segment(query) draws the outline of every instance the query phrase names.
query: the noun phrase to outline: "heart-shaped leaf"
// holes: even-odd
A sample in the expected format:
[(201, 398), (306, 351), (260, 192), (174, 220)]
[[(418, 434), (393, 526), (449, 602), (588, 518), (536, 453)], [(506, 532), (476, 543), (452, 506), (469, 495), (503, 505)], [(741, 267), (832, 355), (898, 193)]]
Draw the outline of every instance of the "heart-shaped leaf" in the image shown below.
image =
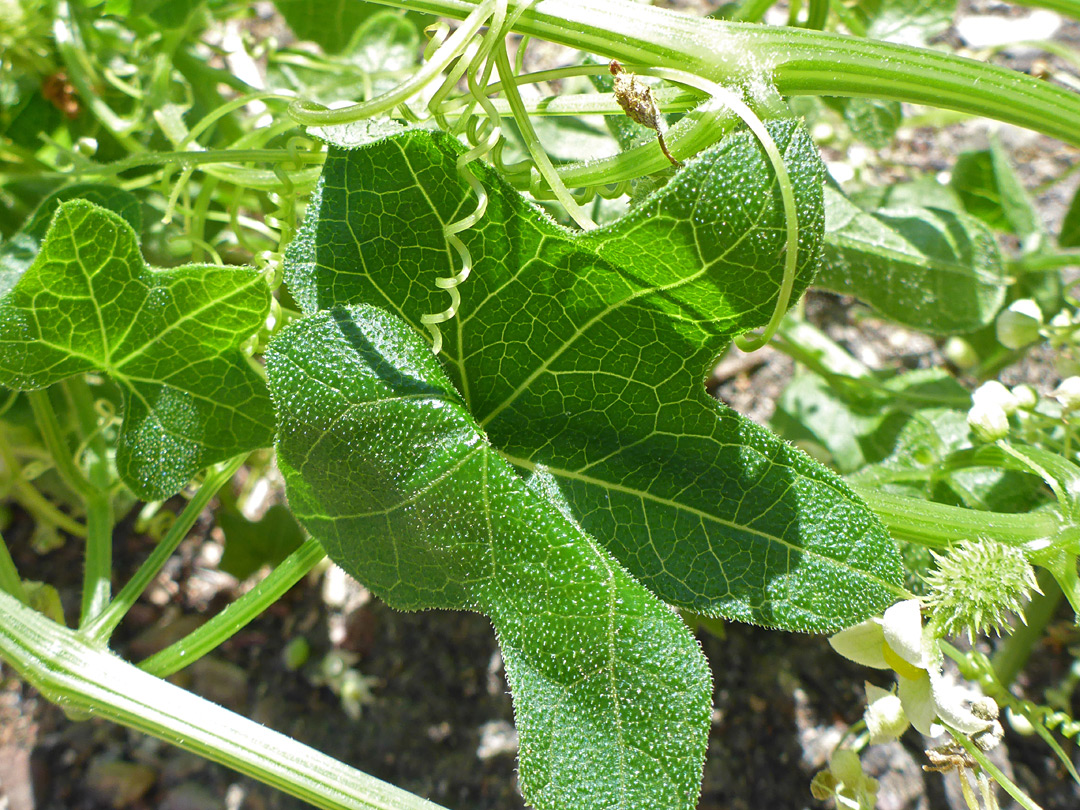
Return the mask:
[(251, 268), (193, 265), (154, 271), (143, 262), (134, 230), (121, 216), (83, 200), (72, 200), (59, 205), (37, 256), (8, 294), (0, 300), (0, 383), (19, 390), (40, 389), (78, 373), (104, 370), (124, 391), (124, 420), (118, 437), (117, 468), (122, 478), (141, 498), (159, 499), (177, 492), (202, 467), (270, 443), (273, 429), (272, 407), (264, 382), (237, 347), (263, 324), (269, 307), (269, 291), (261, 275)]
[[(579, 523), (662, 599), (695, 611), (792, 629), (833, 631), (880, 610), (896, 599), (900, 568), (891, 540), (873, 515), (838, 477), (770, 434), (710, 399), (702, 384), (707, 369), (732, 336), (765, 322), (773, 310), (783, 271), (785, 220), (769, 161), (750, 134), (735, 133), (685, 166), (670, 183), (612, 226), (581, 235), (559, 227), (481, 163), (469, 167), (489, 190), (487, 214), (460, 235), (474, 259), (473, 273), (460, 287), (461, 311), (443, 327), (445, 366), (473, 416), (502, 456), (526, 471), (544, 467), (559, 483)], [(398, 314), (420, 331), (422, 314), (441, 311), (449, 304), (434, 278), (457, 273), (457, 257), (444, 238), (444, 226), (474, 210), (476, 197), (454, 167), (461, 146), (449, 136), (411, 130), (354, 150), (329, 149), (321, 190), (286, 260), (289, 289), (308, 313), (343, 303), (369, 302)], [(792, 175), (801, 229), (797, 294), (811, 279), (823, 238), (822, 167), (810, 139), (795, 121), (768, 124)]]
[(672, 810), (693, 808), (698, 793), (711, 705), (710, 678), (701, 651), (679, 618), (636, 581), (558, 505), (556, 484), (540, 475), (528, 486), (493, 450), (426, 345), (406, 323), (374, 307), (360, 306), (319, 313), (287, 328), (273, 340), (267, 352), (267, 370), (278, 413), (278, 463), (284, 475), (291, 509), (336, 562), (394, 607), (411, 610), (435, 607), (479, 610), (490, 617), (498, 636), (514, 698), (520, 742), (520, 776), (524, 796), (539, 810)]

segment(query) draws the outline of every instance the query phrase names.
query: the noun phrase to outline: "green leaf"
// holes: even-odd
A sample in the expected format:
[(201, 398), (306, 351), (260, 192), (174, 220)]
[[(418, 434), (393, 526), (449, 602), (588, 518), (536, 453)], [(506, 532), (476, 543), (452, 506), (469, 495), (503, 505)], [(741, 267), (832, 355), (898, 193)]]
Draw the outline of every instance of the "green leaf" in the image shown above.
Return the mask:
[(859, 0), (855, 12), (867, 22), (866, 34), (868, 38), (921, 47), (949, 28), (956, 10), (956, 0)]
[(826, 232), (824, 260), (816, 284), (824, 288), (857, 297), (895, 321), (936, 335), (970, 332), (991, 322), (1004, 301), (1009, 280), (994, 238), (984, 225), (970, 216), (942, 209), (883, 209), (871, 214), (865, 213), (837, 192), (826, 188)]
[(962, 153), (953, 170), (950, 183), (957, 192), (967, 212), (980, 219), (992, 229), (1009, 232), (1024, 238), (1041, 231), (1040, 220), (1027, 193), (1020, 182), (1004, 150), (994, 139), (989, 150)]
[[(382, 16), (386, 7), (364, 0), (275, 0), (275, 5), (299, 39), (317, 42), (327, 53), (339, 53), (351, 45), (363, 48), (363, 42), (351, 42), (355, 36), (363, 40), (358, 31), (365, 22), (376, 14)], [(411, 12), (405, 15), (395, 14), (399, 17), (404, 16), (421, 27), (433, 18), (427, 15)], [(414, 32), (417, 26), (412, 24)]]
[(870, 485), (898, 494), (981, 510), (1010, 513), (1026, 513), (1046, 500), (1041, 478), (1030, 474), (1027, 467), (992, 447), (973, 448), (965, 411), (930, 407), (915, 412), (901, 430), (892, 453), (889, 457), (858, 472), (848, 479), (858, 484)]
[(267, 371), (278, 414), (278, 457), (292, 510), (333, 559), (395, 608), (412, 610), (436, 607), (479, 610), (490, 617), (498, 636), (514, 698), (520, 742), (520, 780), (525, 798), (539, 810), (609, 808), (693, 808), (699, 787), (711, 701), (710, 677), (700, 649), (679, 618), (639, 584), (559, 507), (555, 482), (541, 475), (527, 486), (490, 445), (426, 345), (406, 323), (374, 307), (360, 306), (315, 314), (283, 330), (267, 349)]
[(257, 521), (250, 521), (238, 512), (220, 509), (215, 513), (215, 519), (225, 535), (225, 548), (219, 564), (220, 569), (243, 581), (263, 565), (276, 566), (304, 542), (304, 533), (287, 507), (281, 504), (275, 504)]
[[(695, 612), (800, 630), (834, 631), (881, 609), (895, 599), (900, 567), (892, 543), (876, 519), (834, 474), (707, 396), (702, 384), (708, 367), (733, 336), (768, 320), (782, 275), (784, 228), (782, 207), (767, 160), (751, 135), (737, 132), (687, 164), (670, 183), (615, 224), (583, 235), (560, 228), (479, 162), (471, 167), (490, 192), (487, 214), (461, 235), (474, 260), (457, 317), (443, 326), (445, 368), (494, 447), (524, 471), (545, 467), (558, 481), (580, 524), (662, 599)], [(456, 256), (443, 237), (443, 225), (475, 209), (475, 197), (454, 168), (461, 147), (448, 136), (413, 130), (355, 150), (329, 149), (321, 191), (287, 257), (287, 277), (293, 297), (309, 312), (344, 303), (370, 302), (401, 315), (419, 332), (422, 314), (444, 310), (448, 302), (434, 278), (457, 273)], [(805, 131), (791, 120), (768, 124), (793, 177), (800, 222), (799, 294), (810, 279), (822, 238), (821, 163)]]
[(141, 205), (137, 197), (125, 190), (101, 184), (87, 183), (76, 183), (57, 190), (44, 199), (20, 230), (0, 246), (0, 298), (8, 293), (37, 256), (40, 246), (55, 212), (62, 202), (73, 199), (84, 199), (117, 213), (138, 232), (142, 227)]
[(269, 291), (259, 272), (249, 268), (191, 265), (165, 270), (150, 270), (142, 260), (135, 231), (121, 216), (83, 200), (72, 200), (59, 205), (37, 257), (0, 304), (0, 383), (19, 390), (40, 389), (78, 373), (106, 371), (125, 393), (124, 420), (118, 437), (117, 468), (123, 480), (143, 499), (159, 499), (177, 492), (202, 467), (270, 443), (273, 429), (272, 407), (263, 381), (237, 347), (263, 325), (269, 306)]
[(1078, 188), (1067, 211), (1063, 221), (1058, 241), (1061, 247), (1080, 247), (1080, 188)]
[(790, 440), (809, 439), (828, 449), (838, 469), (846, 474), (883, 460), (892, 452), (899, 433), (913, 415), (926, 408), (952, 401), (969, 399), (966, 390), (947, 373), (937, 370), (918, 370), (896, 376), (882, 382), (866, 381), (843, 387), (830, 385), (825, 378), (807, 371), (797, 374), (778, 400), (772, 424), (780, 435)]

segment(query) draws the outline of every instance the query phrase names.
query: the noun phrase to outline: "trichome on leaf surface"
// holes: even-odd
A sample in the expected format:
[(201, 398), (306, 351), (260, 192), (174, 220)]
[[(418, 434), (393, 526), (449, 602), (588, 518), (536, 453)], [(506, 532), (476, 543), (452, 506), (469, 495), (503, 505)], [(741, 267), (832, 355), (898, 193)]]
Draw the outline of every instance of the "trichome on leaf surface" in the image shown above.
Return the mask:
[[(890, 143), (911, 101), (1012, 122), (1080, 146), (1080, 94), (1001, 68), (909, 45), (942, 21), (888, 4), (792, 4), (789, 26), (752, 25), (770, 5), (748, 0), (706, 20), (620, 0), (336, 0), (331, 10), (280, 0), (275, 13), (315, 49), (258, 40), (254, 12), (219, 3), (20, 2), (0, 30), (5, 48), (0, 211), (0, 449), (6, 492), (43, 535), (81, 537), (86, 561), (78, 629), (69, 629), (49, 592), (16, 570), (25, 551), (0, 543), (0, 657), (55, 702), (157, 735), (326, 808), (433, 806), (161, 681), (223, 643), (327, 557), (396, 609), (478, 610), (494, 625), (515, 707), (521, 795), (538, 810), (696, 807), (711, 722), (710, 668), (690, 629), (717, 619), (829, 634), (838, 653), (896, 675), (896, 692), (868, 687), (869, 708), (808, 789), (842, 807), (873, 808), (878, 788), (858, 754), (913, 727), (946, 740), (927, 754), (934, 768), (958, 770), (969, 807), (997, 807), (992, 779), (1029, 808), (1035, 803), (985, 756), (1002, 738), (998, 707), (1008, 706), (1061, 752), (1049, 728), (1076, 724), (1008, 691), (1062, 595), (1079, 608), (1080, 477), (1069, 417), (1080, 405), (1073, 347), (1077, 307), (1061, 270), (1076, 262), (1076, 198), (1055, 243), (999, 143), (958, 161), (952, 181), (842, 187), (826, 170), (812, 133), (843, 133), (825, 146)], [(227, 545), (222, 567), (240, 576), (273, 566), (225, 611), (136, 666), (105, 652), (112, 634), (216, 495)], [(814, 285), (857, 297), (881, 317), (937, 337), (953, 366), (896, 376), (864, 364), (806, 318), (799, 300)], [(721, 404), (702, 385), (732, 342), (750, 351), (767, 343), (800, 363), (769, 430)], [(160, 541), (135, 574), (113, 595), (112, 530), (139, 500)], [(1042, 344), (1055, 354), (1061, 385), (1009, 389), (992, 377)], [(946, 636), (1000, 634), (1040, 586), (1028, 627), (987, 655), (960, 652)], [(239, 510), (280, 473), (289, 510), (254, 523)], [(536, 37), (576, 49), (573, 63), (526, 70), (527, 48)], [(63, 76), (71, 90), (64, 119), (35, 81)], [(369, 684), (356, 673), (334, 687), (356, 712)], [(190, 498), (175, 519), (157, 522), (167, 500), (186, 490)], [(216, 42), (230, 55), (229, 71), (204, 56)], [(946, 657), (972, 687), (957, 686)]]

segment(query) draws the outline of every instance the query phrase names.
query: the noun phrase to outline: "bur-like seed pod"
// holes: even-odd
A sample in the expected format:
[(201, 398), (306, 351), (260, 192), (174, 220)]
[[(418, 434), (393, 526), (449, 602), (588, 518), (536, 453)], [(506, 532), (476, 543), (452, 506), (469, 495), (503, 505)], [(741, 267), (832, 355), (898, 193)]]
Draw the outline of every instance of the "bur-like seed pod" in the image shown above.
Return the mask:
[(962, 542), (942, 555), (933, 552), (937, 568), (925, 578), (929, 591), (922, 601), (932, 616), (932, 621), (943, 635), (967, 635), (972, 642), (976, 635), (1000, 634), (1010, 630), (1007, 621), (1009, 614), (1015, 614), (1024, 622), (1023, 606), (1032, 590), (1039, 591), (1033, 569), (1020, 549), (989, 540)]

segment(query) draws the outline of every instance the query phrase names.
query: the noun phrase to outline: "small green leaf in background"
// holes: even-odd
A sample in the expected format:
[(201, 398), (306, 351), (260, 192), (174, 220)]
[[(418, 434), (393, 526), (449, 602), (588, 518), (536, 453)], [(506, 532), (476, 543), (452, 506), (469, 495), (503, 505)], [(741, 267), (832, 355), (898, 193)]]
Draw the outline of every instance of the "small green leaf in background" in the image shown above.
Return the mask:
[[(668, 184), (612, 225), (581, 235), (559, 227), (481, 162), (469, 167), (488, 189), (487, 213), (461, 236), (475, 261), (456, 318), (443, 326), (445, 368), (494, 448), (523, 471), (544, 469), (558, 481), (577, 521), (661, 599), (694, 612), (798, 630), (833, 631), (863, 619), (897, 600), (900, 564), (890, 538), (873, 514), (836, 475), (708, 396), (702, 383), (715, 358), (734, 336), (769, 320), (783, 273), (785, 219), (774, 175), (753, 135), (738, 131), (687, 163)], [(420, 333), (423, 314), (444, 310), (449, 301), (434, 279), (457, 273), (456, 257), (443, 236), (443, 225), (473, 210), (476, 198), (455, 167), (462, 145), (445, 135), (413, 129), (353, 150), (330, 148), (320, 191), (286, 257), (286, 278), (293, 297), (307, 313), (349, 303), (370, 303), (401, 315)], [(768, 122), (793, 180), (800, 226), (798, 295), (811, 279), (822, 238), (822, 164), (808, 135), (797, 121)]]
[(89, 183), (78, 183), (67, 186), (52, 193), (40, 204), (21, 229), (0, 246), (0, 298), (7, 294), (35, 259), (56, 210), (62, 202), (74, 199), (83, 199), (119, 214), (138, 234), (142, 226), (141, 205), (137, 197), (125, 190), (106, 185)]
[(966, 411), (953, 408), (927, 407), (913, 413), (898, 435), (892, 453), (886, 458), (871, 464), (851, 476), (849, 480), (907, 496), (995, 512), (1028, 512), (1046, 499), (1042, 482), (1026, 470), (1008, 469), (996, 458), (980, 464), (966, 458), (972, 453), (971, 430), (966, 418)]
[(143, 499), (159, 499), (175, 493), (205, 466), (270, 443), (274, 426), (272, 408), (264, 382), (237, 347), (263, 325), (269, 308), (269, 291), (262, 276), (252, 268), (191, 265), (165, 270), (150, 270), (142, 259), (135, 230), (119, 215), (81, 199), (60, 203), (36, 258), (0, 304), (0, 383), (19, 390), (35, 390), (87, 371), (106, 371), (124, 392), (124, 419), (118, 438), (117, 467), (123, 481)]
[(780, 397), (771, 425), (783, 437), (792, 441), (811, 440), (826, 448), (839, 471), (846, 474), (882, 460), (892, 453), (898, 434), (907, 422), (920, 410), (946, 402), (967, 401), (967, 392), (951, 375), (939, 370), (918, 370), (895, 376), (885, 380), (842, 387), (832, 385), (820, 375), (804, 370), (796, 375)]
[(555, 481), (541, 472), (527, 485), (492, 448), (425, 343), (406, 322), (371, 306), (356, 306), (315, 314), (281, 331), (267, 350), (267, 371), (278, 414), (278, 457), (292, 510), (334, 561), (398, 609), (450, 608), (479, 610), (489, 616), (498, 635), (513, 696), (520, 741), (520, 780), (524, 797), (539, 810), (689, 810), (696, 805), (709, 722), (712, 686), (702, 652), (679, 618), (628, 574), (608, 552), (569, 517)]
[(956, 0), (858, 0), (854, 10), (866, 23), (866, 37), (913, 46), (923, 46), (935, 37), (945, 32), (951, 25), (956, 9)]
[(894, 101), (868, 98), (850, 98), (826, 97), (821, 100), (824, 105), (837, 111), (842, 115), (853, 137), (873, 148), (884, 148), (891, 144), (897, 130), (903, 119), (902, 104)]
[(1080, 247), (1080, 188), (1078, 188), (1067, 211), (1063, 221), (1058, 242), (1061, 247)]
[(967, 212), (981, 220), (992, 229), (1009, 232), (1023, 239), (1040, 231), (1040, 220), (1026, 191), (1020, 182), (1005, 151), (995, 138), (990, 149), (963, 153), (956, 161), (950, 183), (957, 192)]
[(994, 236), (975, 217), (943, 209), (881, 209), (872, 214), (865, 213), (832, 188), (826, 190), (826, 222), (825, 255), (816, 283), (820, 287), (859, 298), (892, 320), (932, 334), (953, 334), (973, 331), (991, 322), (1004, 302), (1009, 281)]
[[(275, 5), (298, 39), (314, 41), (330, 54), (336, 54), (346, 50), (350, 46), (362, 48), (364, 39), (370, 45), (378, 29), (369, 29), (366, 36), (359, 35), (359, 29), (374, 15), (383, 15), (387, 13), (385, 7), (366, 0), (275, 0)], [(411, 29), (421, 28), (434, 18), (414, 11), (409, 13), (389, 12), (396, 17), (409, 20)], [(392, 36), (398, 36), (387, 29), (382, 29)], [(392, 69), (379, 66), (383, 70)]]
[(287, 507), (280, 503), (271, 506), (259, 521), (250, 521), (238, 512), (220, 509), (215, 513), (215, 519), (225, 535), (225, 547), (218, 568), (240, 580), (246, 579), (263, 565), (276, 566), (304, 542), (304, 533)]

